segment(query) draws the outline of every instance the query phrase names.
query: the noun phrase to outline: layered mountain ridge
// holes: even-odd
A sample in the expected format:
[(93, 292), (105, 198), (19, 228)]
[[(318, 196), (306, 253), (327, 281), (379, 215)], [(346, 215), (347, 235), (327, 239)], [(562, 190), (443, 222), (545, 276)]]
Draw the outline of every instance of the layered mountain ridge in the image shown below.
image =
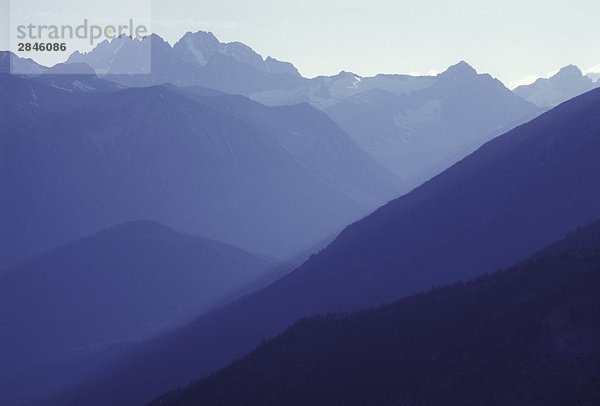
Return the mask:
[(45, 253), (0, 273), (0, 388), (0, 404), (17, 403), (24, 400), (11, 399), (11, 394), (20, 389), (27, 399), (41, 394), (55, 383), (56, 374), (33, 388), (23, 388), (20, 374), (43, 370), (45, 366), (60, 362), (86, 362), (87, 357), (117, 346), (146, 339), (181, 325), (213, 308), (247, 293), (249, 288), (259, 289), (289, 272), (288, 266), (263, 256), (252, 254), (232, 246), (196, 236), (179, 233), (155, 222), (138, 220), (117, 225)]
[[(210, 32), (187, 33), (173, 46), (155, 34), (139, 40), (122, 36), (49, 68), (7, 52), (0, 52), (0, 299), (0, 340), (0, 404), (115, 405), (141, 404), (225, 366), (305, 317), (330, 312), (345, 312), (386, 304), (376, 318), (391, 316), (376, 331), (407, 322), (400, 304), (386, 305), (406, 296), (511, 266), (578, 227), (600, 218), (600, 89), (574, 65), (564, 68), (556, 76), (510, 92), (500, 81), (462, 61), (436, 76), (384, 75), (365, 77), (345, 71), (331, 77), (304, 78), (291, 64), (262, 56), (240, 42), (222, 43)], [(463, 326), (460, 308), (486, 326), (472, 298), (511, 321), (519, 316), (510, 305), (515, 299), (531, 307), (529, 325), (538, 325), (540, 311), (551, 312), (549, 341), (564, 340), (563, 331), (585, 339), (585, 354), (595, 361), (595, 350), (582, 330), (593, 328), (589, 318), (581, 317), (581, 305), (595, 305), (584, 280), (595, 281), (594, 268), (597, 226), (562, 242), (560, 254), (544, 252), (516, 269), (530, 270), (521, 276), (511, 271), (424, 295), (416, 312), (434, 320), (443, 310), (430, 304), (449, 303), (447, 319)], [(262, 397), (261, 384), (292, 385), (274, 364), (274, 375), (257, 373), (246, 387), (243, 372), (234, 368), (192, 389), (181, 401), (213, 401), (212, 395), (235, 404), (240, 394), (259, 405), (270, 401)], [(337, 341), (352, 352), (356, 342), (329, 333), (332, 325), (353, 329), (374, 319), (335, 316), (301, 323), (291, 330), (289, 359), (277, 340), (258, 350), (277, 363), (298, 362), (297, 331), (317, 354), (321, 338)], [(535, 358), (525, 371), (573, 386), (567, 372), (579, 365), (572, 359), (556, 368)], [(441, 385), (437, 391), (406, 392), (407, 403), (437, 403), (430, 395), (444, 392), (444, 385), (424, 372), (422, 381)], [(497, 298), (497, 281), (524, 285), (517, 298), (505, 294), (498, 303), (489, 303), (482, 290)], [(474, 404), (490, 403), (503, 392), (482, 379), (482, 391), (470, 392)], [(310, 393), (274, 392), (283, 404), (327, 391), (308, 379)], [(431, 348), (378, 346), (376, 333), (368, 339), (380, 350), (431, 355)], [(383, 398), (365, 398), (365, 403), (398, 401), (397, 385), (384, 386)], [(341, 403), (339, 396), (365, 396), (354, 383), (344, 394), (328, 392), (327, 403)], [(448, 386), (464, 383), (452, 370), (438, 369)], [(410, 343), (437, 339), (435, 322), (422, 336), (409, 338)], [(528, 266), (538, 261), (553, 272), (547, 282), (533, 282), (544, 269)], [(500, 336), (528, 332), (513, 324), (492, 332)], [(538, 294), (554, 299), (561, 283), (571, 290), (541, 307)], [(527, 403), (544, 403), (565, 393), (557, 390)], [(477, 379), (468, 357), (462, 359), (468, 379)], [(572, 321), (556, 330), (555, 310)], [(224, 393), (233, 378), (241, 392)], [(282, 259), (297, 261), (300, 266), (292, 272)], [(374, 375), (385, 383), (396, 373)], [(519, 348), (497, 346), (500, 355)], [(247, 359), (240, 364), (245, 371), (255, 368)], [(568, 267), (578, 270), (570, 286)], [(525, 399), (518, 390), (505, 399)], [(415, 360), (415, 367), (431, 361), (428, 357)], [(385, 330), (402, 341), (402, 331)], [(552, 358), (570, 354), (549, 351)], [(322, 326), (327, 335), (312, 335)], [(454, 354), (468, 353), (458, 345)]]
[(302, 266), (267, 288), (202, 317), (184, 328), (141, 347), (124, 362), (116, 364), (102, 375), (59, 399), (76, 404), (82, 400), (125, 404), (145, 401), (161, 392), (198, 378), (229, 363), (252, 349), (263, 339), (276, 336), (301, 317), (329, 311), (346, 311), (387, 302), (436, 286), (470, 278), (516, 263), (572, 230), (600, 218), (600, 187), (596, 175), (600, 170), (597, 158), (600, 147), (600, 90), (595, 90), (572, 100), (489, 142), (465, 159), (410, 193), (389, 203), (362, 220), (350, 226), (324, 250), (313, 256)]
[[(155, 220), (182, 231), (203, 235), (257, 252), (281, 258), (290, 257), (338, 232), (346, 225), (406, 190), (397, 178), (375, 162), (326, 116), (308, 106), (270, 109), (238, 96), (229, 96), (209, 91), (194, 99), (166, 86), (93, 92), (73, 91), (34, 79), (0, 74), (1, 102), (0, 124), (9, 131), (2, 134), (2, 170), (0, 206), (2, 262), (5, 266), (114, 224), (140, 218)], [(249, 107), (257, 112), (243, 116), (237, 113)]]
[(406, 180), (411, 187), (418, 186), (465, 157), (486, 142), (518, 125), (530, 120), (540, 113), (538, 108), (516, 96), (499, 81), (486, 74), (478, 74), (475, 69), (464, 61), (448, 68), (445, 72), (434, 77), (422, 78), (404, 78), (416, 84), (411, 90), (401, 94), (396, 94), (378, 87), (346, 98), (324, 110), (351, 135), (355, 141), (381, 163)]
[(363, 404), (394, 405), (405, 403), (489, 405), (516, 404), (592, 404), (600, 399), (600, 389), (598, 385), (600, 352), (600, 300), (596, 292), (600, 287), (600, 221), (576, 231), (527, 260), (509, 269), (464, 283), (441, 287), (385, 306), (351, 314), (331, 314), (302, 320), (273, 340), (263, 344), (242, 359), (201, 381), (157, 399), (152, 405), (294, 405)]
[[(277, 106), (308, 103), (330, 115), (357, 143), (379, 162), (407, 182), (408, 189), (412, 189), (461, 159), (487, 141), (515, 126), (529, 120), (539, 114), (540, 109), (514, 95), (500, 82), (487, 75), (478, 75), (474, 68), (462, 61), (438, 76), (381, 75), (373, 77), (361, 77), (348, 71), (331, 77), (303, 78), (291, 64), (263, 58), (246, 45), (236, 42), (227, 44), (219, 42), (213, 34), (201, 31), (194, 33), (187, 33), (172, 47), (156, 34), (142, 40), (135, 40), (125, 37), (109, 42), (105, 41), (88, 54), (72, 54), (67, 63), (86, 62), (105, 78), (127, 86), (147, 86), (151, 84), (171, 83), (181, 87), (194, 85), (212, 88), (230, 93), (242, 94), (269, 106)], [(140, 53), (149, 55), (148, 69), (136, 64)], [(123, 74), (146, 69), (147, 75)]]

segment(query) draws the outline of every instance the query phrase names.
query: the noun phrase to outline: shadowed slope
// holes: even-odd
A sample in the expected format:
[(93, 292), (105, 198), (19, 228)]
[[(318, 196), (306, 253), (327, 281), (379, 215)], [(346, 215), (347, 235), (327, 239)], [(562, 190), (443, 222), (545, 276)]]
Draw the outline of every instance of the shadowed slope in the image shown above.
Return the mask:
[(600, 298), (597, 293), (600, 288), (600, 221), (569, 235), (565, 240), (549, 247), (533, 258), (507, 270), (462, 284), (443, 287), (383, 307), (348, 315), (335, 314), (310, 318), (299, 322), (275, 339), (262, 345), (241, 360), (200, 382), (156, 400), (153, 405), (321, 405), (342, 404), (369, 405), (430, 404), (441, 405), (572, 404), (591, 405), (600, 402)]

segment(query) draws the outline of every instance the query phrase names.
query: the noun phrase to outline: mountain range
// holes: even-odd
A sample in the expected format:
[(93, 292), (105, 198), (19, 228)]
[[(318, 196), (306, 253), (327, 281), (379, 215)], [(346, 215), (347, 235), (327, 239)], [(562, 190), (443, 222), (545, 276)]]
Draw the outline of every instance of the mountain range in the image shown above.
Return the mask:
[(358, 147), (349, 136), (324, 114), (306, 105), (268, 108), (241, 96), (226, 95), (212, 90), (154, 86), (143, 88), (113, 89), (99, 78), (63, 75), (34, 78), (0, 74), (0, 125), (6, 130), (0, 138), (2, 171), (0, 204), (1, 242), (0, 265), (9, 266), (31, 256), (115, 224), (141, 218), (155, 220), (182, 231), (202, 235), (256, 252), (280, 258), (289, 258), (338, 232), (345, 226), (407, 190), (399, 180)]
[[(264, 59), (245, 45), (238, 43), (223, 44), (210, 33), (200, 31), (195, 33), (187, 33), (172, 47), (156, 34), (141, 41), (124, 37), (102, 43), (87, 54), (75, 53), (67, 60), (67, 64), (84, 63), (92, 67), (101, 77), (128, 86), (148, 86), (154, 84), (170, 83), (180, 87), (197, 85), (246, 96), (265, 105), (277, 106), (307, 103), (325, 112), (335, 121), (365, 150), (379, 162), (404, 180), (408, 189), (412, 189), (461, 159), (490, 139), (538, 115), (541, 109), (517, 96), (489, 75), (480, 75), (464, 61), (437, 76), (379, 75), (372, 77), (362, 77), (346, 71), (331, 77), (303, 78), (291, 64), (276, 62), (271, 58)], [(145, 48), (151, 57), (151, 69), (148, 75), (124, 74), (140, 68), (134, 65)]]
[(394, 94), (384, 89), (378, 88), (353, 96), (329, 107), (325, 111), (351, 135), (356, 142), (380, 162), (402, 177), (413, 187), (418, 186), (457, 162), (491, 139), (535, 117), (540, 112), (535, 106), (514, 95), (499, 81), (486, 74), (479, 74), (465, 62), (461, 62), (435, 77), (429, 79), (428, 85), (402, 94)]
[[(0, 52), (0, 327), (0, 380), (0, 404), (137, 405), (196, 380), (194, 385), (158, 399), (157, 403), (337, 403), (361, 398), (366, 403), (513, 403), (549, 403), (575, 391), (583, 404), (594, 395), (597, 364), (595, 297), (598, 222), (505, 272), (479, 277), (522, 261), (572, 231), (600, 218), (600, 89), (575, 66), (512, 92), (489, 74), (480, 74), (464, 60), (436, 76), (380, 75), (365, 78), (350, 72), (308, 79), (289, 63), (263, 57), (241, 42), (221, 43), (209, 32), (188, 33), (173, 45), (154, 34), (140, 40), (121, 36), (49, 68), (7, 52)], [(360, 367), (371, 368), (368, 353), (383, 370), (371, 369), (361, 392)], [(534, 398), (522, 388), (543, 386), (546, 381), (553, 389)], [(196, 381), (242, 357), (262, 342), (267, 342), (247, 357), (204, 380)], [(332, 312), (357, 312), (304, 319), (274, 341), (269, 341), (305, 317)], [(302, 370), (309, 375), (321, 357), (323, 370), (298, 382)], [(262, 394), (266, 384), (278, 387), (267, 400)], [(409, 363), (386, 362), (387, 354), (406, 359)], [(582, 379), (574, 382), (571, 372), (580, 366)], [(473, 278), (471, 282), (420, 292)]]
[(409, 191), (461, 159), (491, 139), (533, 118), (542, 111), (596, 87), (595, 83), (574, 66), (565, 67), (551, 79), (540, 79), (533, 84), (519, 87), (512, 92), (499, 81), (486, 74), (479, 74), (464, 61), (435, 76), (381, 75), (365, 78), (347, 71), (328, 77), (304, 78), (292, 64), (278, 61), (270, 57), (264, 58), (246, 45), (238, 42), (222, 43), (211, 32), (200, 31), (187, 33), (172, 46), (155, 34), (141, 40), (122, 36), (111, 41), (104, 41), (88, 53), (73, 52), (65, 65), (88, 66), (101, 77), (125, 86), (147, 86), (169, 83), (179, 86), (195, 86), (208, 87), (229, 93), (245, 95), (263, 104), (274, 106), (308, 103), (325, 112), (351, 136), (353, 140), (381, 164), (403, 179)]
[(218, 41), (212, 33), (201, 31), (194, 33), (188, 32), (172, 46), (157, 35), (153, 34), (143, 39), (134, 39), (122, 36), (111, 41), (105, 40), (88, 53), (75, 52), (67, 59), (66, 64), (84, 63), (90, 66), (99, 76), (127, 86), (147, 86), (169, 83), (179, 86), (203, 86), (230, 93), (245, 95), (274, 88), (290, 88), (304, 81), (296, 69), (290, 64), (269, 57), (265, 59), (243, 43), (235, 42), (226, 44)]
[(463, 160), (408, 194), (387, 204), (370, 215), (346, 228), (330, 245), (290, 274), (266, 288), (203, 316), (183, 328), (140, 346), (127, 357), (88, 382), (60, 397), (61, 404), (88, 402), (119, 404), (139, 403), (223, 366), (246, 353), (266, 338), (274, 337), (296, 320), (309, 315), (331, 311), (346, 311), (390, 302), (432, 287), (470, 278), (514, 264), (562, 237), (566, 232), (600, 218), (600, 185), (597, 180), (600, 162), (596, 159), (600, 150), (600, 89), (578, 97), (491, 141)]
[(268, 91), (250, 96), (256, 100), (269, 105), (285, 104), (306, 101), (326, 112), (333, 119), (364, 149), (381, 163), (401, 177), (413, 188), (428, 180), (467, 155), (491, 139), (539, 114), (539, 108), (515, 95), (499, 81), (486, 74), (479, 74), (467, 63), (462, 61), (436, 76), (380, 75), (366, 79), (345, 71), (332, 78), (321, 77), (310, 80), (304, 87), (285, 91)]

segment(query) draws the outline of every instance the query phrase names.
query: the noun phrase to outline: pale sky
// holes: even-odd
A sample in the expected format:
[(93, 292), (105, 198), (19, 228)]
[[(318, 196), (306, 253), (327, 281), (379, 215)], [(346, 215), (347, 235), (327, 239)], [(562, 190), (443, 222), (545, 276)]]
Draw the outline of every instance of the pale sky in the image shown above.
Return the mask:
[[(487, 72), (511, 86), (523, 80), (547, 75), (565, 65), (574, 64), (585, 70), (600, 70), (600, 0), (354, 0), (310, 0), (296, 1), (274, 0), (153, 0), (152, 5), (152, 29), (172, 44), (187, 31), (210, 30), (223, 42), (242, 41), (264, 56), (270, 56), (293, 63), (304, 76), (329, 75), (345, 70), (366, 76), (382, 73), (428, 73), (440, 71), (461, 60), (465, 60), (481, 72)], [(0, 48), (8, 49), (9, 0), (0, 0), (2, 6)], [(43, 10), (63, 0), (12, 0), (28, 4), (29, 10)]]

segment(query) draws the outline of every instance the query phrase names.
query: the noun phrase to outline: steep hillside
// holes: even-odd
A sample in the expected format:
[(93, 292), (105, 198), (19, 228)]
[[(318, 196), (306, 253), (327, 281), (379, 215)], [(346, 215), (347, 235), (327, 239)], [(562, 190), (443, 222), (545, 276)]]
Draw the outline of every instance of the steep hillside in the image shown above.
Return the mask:
[(591, 405), (600, 402), (600, 298), (597, 293), (600, 288), (600, 221), (576, 232), (530, 259), (505, 271), (481, 277), (470, 282), (443, 287), (382, 307), (347, 315), (335, 314), (310, 318), (299, 322), (275, 339), (262, 345), (241, 360), (200, 382), (157, 399), (153, 405), (326, 405), (337, 404), (370, 405), (427, 404), (443, 405), (572, 404)]

